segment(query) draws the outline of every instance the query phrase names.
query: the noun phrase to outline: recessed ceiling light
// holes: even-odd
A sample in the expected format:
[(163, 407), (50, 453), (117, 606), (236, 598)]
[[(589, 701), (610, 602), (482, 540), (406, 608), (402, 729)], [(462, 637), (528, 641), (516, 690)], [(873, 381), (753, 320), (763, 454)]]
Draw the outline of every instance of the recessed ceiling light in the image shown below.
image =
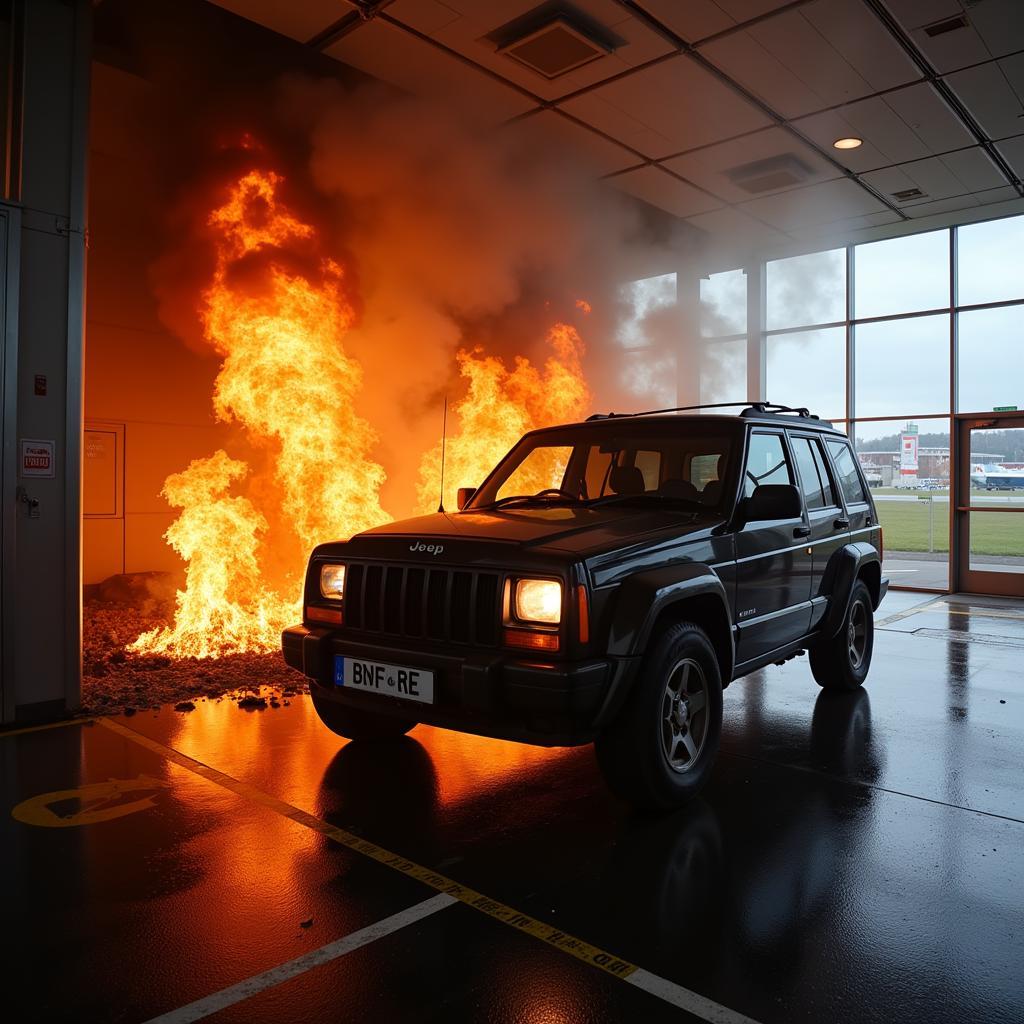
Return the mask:
[(863, 143), (863, 139), (856, 137), (844, 137), (835, 140), (833, 144), (834, 148), (842, 150), (854, 149), (860, 147)]

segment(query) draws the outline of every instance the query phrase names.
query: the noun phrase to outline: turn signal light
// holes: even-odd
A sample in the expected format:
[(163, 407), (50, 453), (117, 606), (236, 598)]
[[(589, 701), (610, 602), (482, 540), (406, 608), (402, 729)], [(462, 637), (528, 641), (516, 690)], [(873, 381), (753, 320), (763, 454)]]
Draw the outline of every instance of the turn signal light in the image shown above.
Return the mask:
[(582, 584), (577, 587), (578, 611), (578, 626), (579, 640), (581, 644), (585, 644), (589, 642), (589, 605), (587, 591), (586, 587)]
[(312, 606), (307, 606), (305, 610), (305, 618), (310, 621), (320, 622), (334, 624), (338, 625), (342, 624), (342, 613), (341, 609)]
[(506, 646), (542, 651), (555, 652), (559, 651), (559, 636), (555, 633), (507, 629), (504, 632), (504, 642)]

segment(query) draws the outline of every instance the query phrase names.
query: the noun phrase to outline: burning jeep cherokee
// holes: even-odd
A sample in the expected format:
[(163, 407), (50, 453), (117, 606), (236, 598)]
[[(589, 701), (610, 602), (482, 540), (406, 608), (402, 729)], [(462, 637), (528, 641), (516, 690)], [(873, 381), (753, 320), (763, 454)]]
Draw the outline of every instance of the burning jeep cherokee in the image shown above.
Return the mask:
[(391, 523), (313, 550), (306, 575), (303, 622), (282, 634), (285, 660), (310, 678), (314, 707), (329, 729), (351, 739), (398, 737), (418, 723), (541, 745), (595, 744), (598, 762), (612, 790), (633, 804), (669, 808), (696, 795), (709, 778), (720, 739), (724, 686), (748, 673), (808, 651), (812, 675), (823, 688), (854, 689), (865, 681), (873, 652), (873, 615), (889, 586), (881, 571), (882, 539), (875, 508), (848, 437), (806, 411), (761, 403), (732, 416), (684, 409), (629, 415), (597, 415), (584, 422), (534, 431), (524, 436), (478, 488), (459, 490), (458, 510)]

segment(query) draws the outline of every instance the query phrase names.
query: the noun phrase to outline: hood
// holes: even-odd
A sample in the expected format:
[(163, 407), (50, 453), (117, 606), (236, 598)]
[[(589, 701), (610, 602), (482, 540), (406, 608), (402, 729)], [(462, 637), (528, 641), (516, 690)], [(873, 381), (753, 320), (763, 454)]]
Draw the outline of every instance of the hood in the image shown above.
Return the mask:
[(625, 547), (643, 537), (664, 533), (679, 536), (708, 528), (722, 521), (722, 516), (714, 511), (694, 515), (677, 507), (669, 509), (625, 505), (597, 508), (558, 506), (433, 514), (389, 523), (357, 535), (349, 544), (359, 553), (379, 550), (378, 544), (387, 539), (408, 541), (407, 547), (420, 543), (426, 545), (451, 544), (453, 556), (458, 542), (500, 545), (507, 544), (538, 551), (546, 550), (574, 556), (586, 556)]

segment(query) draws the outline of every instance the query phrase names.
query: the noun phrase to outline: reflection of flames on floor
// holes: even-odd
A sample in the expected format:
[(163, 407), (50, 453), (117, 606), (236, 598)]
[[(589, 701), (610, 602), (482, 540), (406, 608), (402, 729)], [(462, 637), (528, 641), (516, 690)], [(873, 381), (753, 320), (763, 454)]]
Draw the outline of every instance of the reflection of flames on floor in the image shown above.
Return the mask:
[[(389, 519), (378, 498), (387, 473), (371, 456), (378, 435), (353, 409), (362, 387), (362, 368), (344, 352), (343, 339), (354, 321), (351, 274), (325, 248), (321, 234), (282, 200), (283, 178), (271, 170), (249, 170), (228, 188), (206, 222), (215, 255), (215, 269), (197, 309), (205, 338), (223, 360), (212, 397), (217, 418), (240, 424), (256, 447), (271, 446), (273, 467), (249, 483), (250, 465), (221, 450), (166, 478), (162, 494), (179, 513), (164, 537), (186, 563), (185, 587), (176, 593), (172, 621), (159, 622), (126, 639), (128, 654), (207, 659), (278, 651), (280, 631), (299, 617), (297, 601), (306, 554), (317, 542), (345, 538)], [(452, 404), (453, 428), (447, 437), (445, 506), (455, 507), (455, 488), (469, 480), (479, 482), (524, 431), (584, 416), (590, 400), (581, 365), (583, 343), (573, 325), (557, 323), (546, 338), (551, 352), (541, 369), (519, 355), (512, 366), (478, 348), (461, 351), (457, 359), (467, 392)], [(420, 469), (420, 511), (433, 511), (441, 450), (433, 446), (423, 456)], [(285, 579), (274, 582), (264, 560), (282, 548), (300, 552)], [(586, 316), (591, 307), (580, 299), (575, 313)], [(537, 479), (537, 490), (559, 481)]]

